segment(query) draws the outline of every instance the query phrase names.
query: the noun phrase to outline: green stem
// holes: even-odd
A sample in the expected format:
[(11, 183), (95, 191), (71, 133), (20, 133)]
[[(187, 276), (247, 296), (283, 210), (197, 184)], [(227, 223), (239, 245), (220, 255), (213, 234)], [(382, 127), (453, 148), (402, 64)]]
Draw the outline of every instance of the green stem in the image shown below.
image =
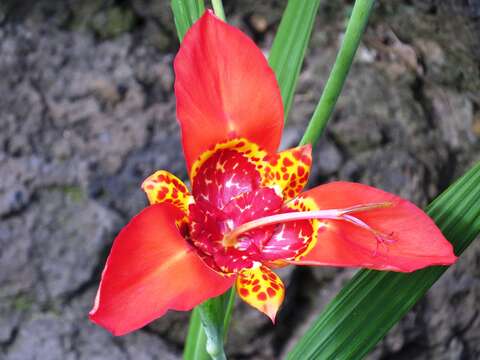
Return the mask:
[(335, 105), (342, 89), (360, 42), (375, 0), (356, 0), (353, 9), (344, 37), (343, 41), (332, 70), (328, 79), (321, 97), (304, 135), (300, 143), (302, 145), (309, 143), (313, 145), (318, 140), (324, 129), (333, 111)]
[(224, 342), (226, 342), (227, 337), (231, 319), (232, 317), (233, 309), (235, 301), (236, 289), (235, 284), (229, 291), (225, 299), (225, 303), (224, 310), (225, 308), (223, 329), (224, 333)]
[(206, 351), (206, 336), (201, 323), (200, 316), (200, 312), (199, 307), (196, 307), (191, 313), (187, 336), (185, 345), (184, 349), (183, 360), (210, 360), (210, 357)]
[(211, 0), (214, 12), (216, 16), (224, 21), (226, 21), (222, 0)]
[(208, 300), (195, 308), (191, 316), (189, 331), (184, 356), (184, 360), (206, 360), (210, 358), (217, 360), (227, 359), (224, 350), (224, 345), (230, 323), (235, 297), (236, 290), (234, 285), (230, 290), (219, 296)]

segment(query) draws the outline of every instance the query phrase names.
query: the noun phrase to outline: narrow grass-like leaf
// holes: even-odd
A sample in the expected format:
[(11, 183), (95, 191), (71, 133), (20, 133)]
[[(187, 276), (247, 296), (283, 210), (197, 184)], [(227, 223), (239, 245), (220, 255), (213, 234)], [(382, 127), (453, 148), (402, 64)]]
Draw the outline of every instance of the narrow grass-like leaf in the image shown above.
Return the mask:
[(203, 13), (205, 9), (204, 0), (171, 0), (171, 6), (173, 13), (175, 25), (177, 30), (177, 36), (181, 42), (185, 34), (190, 27)]
[(226, 18), (223, 6), (222, 0), (211, 0), (212, 6), (214, 10), (214, 12), (216, 16), (224, 21), (226, 21)]
[[(287, 359), (360, 359), (370, 352), (378, 342), (382, 339), (392, 326), (396, 324), (444, 273), (448, 267), (432, 267), (409, 274), (361, 270), (353, 278), (331, 302), (290, 353)], [(460, 255), (480, 233), (480, 162), (445, 191), (427, 207), (427, 212), (454, 246), (456, 255)]]
[(352, 11), (340, 49), (318, 104), (310, 121), (306, 131), (299, 145), (304, 145), (308, 143), (313, 145), (318, 141), (333, 111), (344, 84), (362, 37), (375, 1), (376, 0), (356, 0)]
[(199, 310), (200, 309), (196, 308), (192, 311), (190, 318), (187, 336), (184, 349), (183, 358), (187, 360), (210, 360), (210, 357), (206, 351), (206, 337), (205, 332), (202, 327)]
[(320, 1), (321, 0), (310, 0), (308, 1), (289, 1), (283, 15), (269, 55), (269, 62), (275, 73), (279, 84), (284, 105), (285, 122), (291, 107), (298, 78), (314, 24)]
[[(232, 287), (229, 291), (218, 297), (208, 300), (193, 310), (190, 317), (189, 328), (183, 354), (184, 360), (208, 360), (212, 358), (209, 352), (216, 354), (218, 359), (222, 359), (223, 349), (223, 344), (225, 341), (231, 318), (235, 297), (235, 287)], [(208, 336), (205, 331), (206, 328)]]

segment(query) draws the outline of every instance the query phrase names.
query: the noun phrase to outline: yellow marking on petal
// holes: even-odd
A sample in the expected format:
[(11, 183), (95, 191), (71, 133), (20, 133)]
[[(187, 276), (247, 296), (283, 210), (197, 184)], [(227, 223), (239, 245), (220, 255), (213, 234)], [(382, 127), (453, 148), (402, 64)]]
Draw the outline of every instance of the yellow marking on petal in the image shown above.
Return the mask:
[(283, 283), (279, 277), (267, 267), (262, 265), (257, 266), (249, 269), (245, 269), (240, 272), (237, 278), (236, 283), (237, 291), (241, 299), (265, 314), (275, 323), (276, 314), (283, 301), (285, 293), (285, 288)]
[[(243, 155), (252, 164), (254, 164), (261, 177), (263, 186), (274, 189), (278, 195), (283, 196), (284, 200), (289, 200), (294, 198), (302, 191), (308, 180), (312, 160), (311, 155), (311, 146), (307, 145), (283, 151), (277, 154), (269, 154), (256, 144), (243, 138), (236, 138), (218, 144), (203, 153), (193, 164), (190, 178), (194, 179), (202, 165), (214, 154), (218, 151), (224, 149), (232, 149)], [(223, 165), (220, 163), (216, 165), (218, 169), (222, 169)]]
[[(295, 257), (295, 260), (299, 260), (308, 254), (313, 248), (316, 244), (318, 239), (318, 235), (319, 229), (325, 225), (323, 221), (316, 219), (309, 220), (309, 221), (313, 229), (313, 233), (311, 237), (306, 237), (303, 239), (306, 245), (308, 242), (308, 245), (303, 252), (302, 252)], [(309, 211), (318, 210), (318, 207), (313, 199), (300, 196), (291, 201), (286, 204), (288, 208), (294, 209), (300, 211)]]
[(311, 153), (311, 145), (306, 145), (286, 150), (274, 155), (270, 155), (265, 158), (267, 179), (265, 183), (266, 186), (279, 186), (282, 192), (284, 200), (289, 200), (295, 198), (307, 184), (312, 160)]
[[(263, 167), (263, 163), (262, 159), (268, 154), (256, 144), (247, 140), (243, 138), (236, 138), (223, 142), (219, 143), (214, 146), (200, 155), (200, 157), (193, 163), (191, 171), (191, 179), (194, 179), (199, 170), (204, 163), (214, 154), (218, 151), (224, 149), (231, 149), (236, 151), (246, 157), (250, 162), (256, 166), (257, 170)], [(217, 167), (221, 167), (223, 164), (217, 164)]]
[(162, 203), (168, 203), (172, 204), (187, 214), (188, 214), (188, 205), (193, 202), (193, 198), (190, 194), (187, 187), (179, 178), (168, 172), (163, 170), (159, 170), (143, 181), (142, 188), (145, 192), (151, 205)]

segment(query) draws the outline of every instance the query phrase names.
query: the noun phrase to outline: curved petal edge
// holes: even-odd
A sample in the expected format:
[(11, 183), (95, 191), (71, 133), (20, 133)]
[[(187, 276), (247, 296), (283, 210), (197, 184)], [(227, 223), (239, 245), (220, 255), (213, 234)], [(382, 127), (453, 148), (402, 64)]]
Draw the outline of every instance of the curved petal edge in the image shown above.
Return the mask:
[(162, 203), (148, 207), (135, 217), (124, 227), (115, 240), (103, 272), (101, 282), (96, 296), (95, 303), (89, 315), (90, 319), (116, 335), (123, 335), (137, 329), (162, 316), (169, 310), (189, 310), (207, 299), (221, 294), (234, 284), (234, 279), (224, 277), (206, 266), (196, 252), (183, 237), (179, 229), (184, 213), (171, 204)]
[(275, 153), (280, 142), (284, 119), (282, 99), (275, 75), (263, 54), (250, 38), (234, 27), (229, 25), (208, 11), (191, 28), (185, 36), (174, 62), (175, 80), (174, 88), (177, 101), (177, 117), (181, 127), (183, 147), (189, 173), (193, 163), (202, 153), (216, 144), (237, 137), (243, 137), (259, 145), (268, 152)]
[[(361, 267), (379, 270), (390, 270), (402, 272), (409, 272), (433, 265), (451, 265), (457, 258), (454, 254), (452, 245), (444, 236), (428, 215), (412, 203), (397, 196), (375, 188), (360, 184), (347, 182), (334, 182), (306, 191), (302, 196), (314, 200), (319, 209), (342, 209), (361, 205), (379, 203), (390, 203), (391, 206), (351, 214), (369, 226), (373, 232), (343, 220), (320, 220), (317, 244), (304, 257), (292, 263), (300, 265), (323, 265)], [(376, 232), (382, 236), (375, 236)]]

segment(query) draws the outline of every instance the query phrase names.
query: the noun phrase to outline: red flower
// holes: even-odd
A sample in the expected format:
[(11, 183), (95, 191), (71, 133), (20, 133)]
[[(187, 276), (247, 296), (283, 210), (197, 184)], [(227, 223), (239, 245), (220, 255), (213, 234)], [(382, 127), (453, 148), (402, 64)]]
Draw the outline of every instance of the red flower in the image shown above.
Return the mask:
[(283, 110), (280, 92), (274, 74), (260, 51), (251, 40), (239, 31), (206, 12), (186, 35), (174, 63), (176, 78), (177, 115), (181, 126), (183, 146), (192, 186), (191, 193), (178, 178), (162, 169), (145, 180), (142, 186), (151, 204), (131, 221), (116, 238), (105, 267), (90, 318), (118, 336), (139, 328), (164, 314), (168, 310), (188, 310), (208, 299), (224, 292), (235, 283), (240, 297), (273, 319), (284, 297), (284, 284), (271, 269), (289, 264), (346, 266), (407, 272), (432, 265), (447, 265), (456, 261), (451, 245), (427, 215), (413, 204), (394, 195), (364, 185), (344, 182), (334, 182), (300, 193), (307, 182), (311, 163), (311, 149), (309, 145), (276, 153), (283, 127)]

